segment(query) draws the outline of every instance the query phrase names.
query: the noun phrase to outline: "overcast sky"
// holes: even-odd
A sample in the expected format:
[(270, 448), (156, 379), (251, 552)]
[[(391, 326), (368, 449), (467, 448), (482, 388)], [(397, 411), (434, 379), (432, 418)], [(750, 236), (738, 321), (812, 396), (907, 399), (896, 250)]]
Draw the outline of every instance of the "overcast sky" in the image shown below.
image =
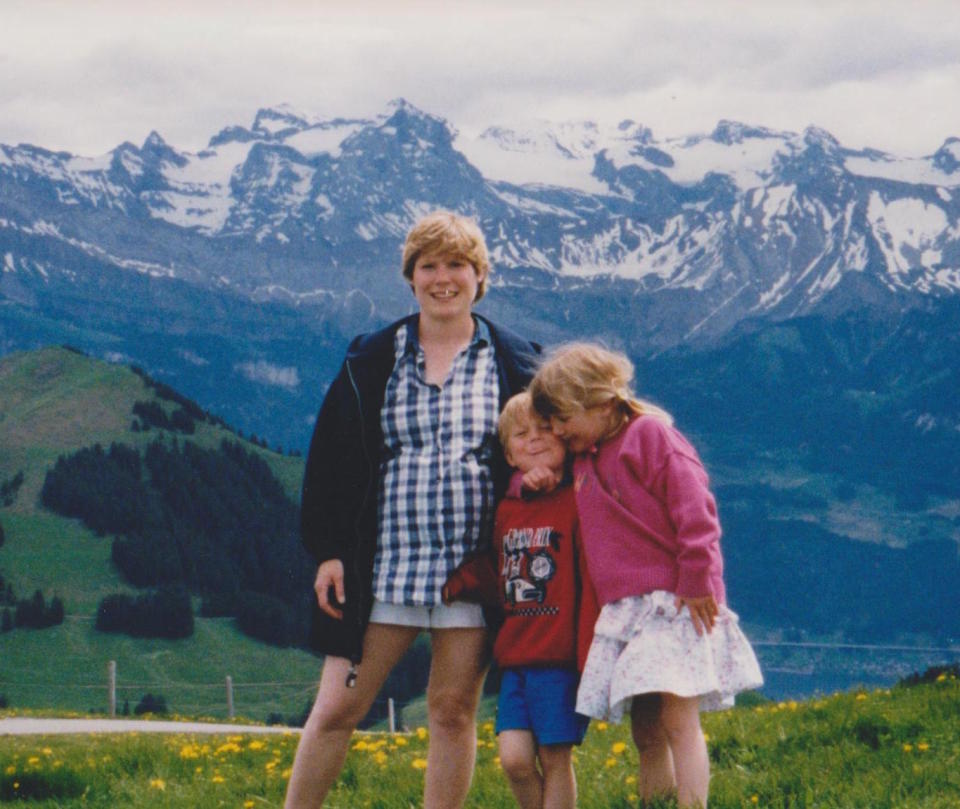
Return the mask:
[(933, 153), (949, 135), (960, 137), (960, 2), (953, 0), (847, 2), (806, 0), (652, 2), (608, 0), (485, 0), (481, 2), (246, 0), (0, 0), (0, 144), (25, 142), (86, 155), (102, 154), (125, 140), (141, 143), (153, 128), (178, 149), (198, 150), (226, 124), (251, 124), (257, 108), (288, 103), (314, 116), (373, 116), (399, 96), (469, 132), (494, 123), (518, 126), (528, 119), (617, 121), (629, 118), (651, 127), (656, 138), (710, 131), (721, 117), (796, 132), (811, 124), (829, 129), (846, 147), (872, 147), (911, 157)]

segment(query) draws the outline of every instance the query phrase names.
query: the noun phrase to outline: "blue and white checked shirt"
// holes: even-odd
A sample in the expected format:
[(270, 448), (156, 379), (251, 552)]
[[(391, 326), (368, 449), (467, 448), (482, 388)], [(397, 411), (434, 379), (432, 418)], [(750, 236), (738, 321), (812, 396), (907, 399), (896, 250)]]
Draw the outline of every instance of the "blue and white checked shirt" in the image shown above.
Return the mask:
[(494, 515), (494, 492), (491, 465), (499, 408), (499, 386), (493, 346), (487, 326), (477, 319), (473, 341), (456, 356), (449, 375), (442, 386), (427, 384), (424, 352), (419, 344), (415, 325), (401, 327), (395, 337), (396, 363), (387, 385), (381, 417), (384, 439), (384, 458), (380, 466), (380, 488), (378, 502), (378, 544), (374, 567), (374, 597), (387, 603), (432, 606), (441, 603), (440, 589), (451, 571), (482, 542), (489, 541)]

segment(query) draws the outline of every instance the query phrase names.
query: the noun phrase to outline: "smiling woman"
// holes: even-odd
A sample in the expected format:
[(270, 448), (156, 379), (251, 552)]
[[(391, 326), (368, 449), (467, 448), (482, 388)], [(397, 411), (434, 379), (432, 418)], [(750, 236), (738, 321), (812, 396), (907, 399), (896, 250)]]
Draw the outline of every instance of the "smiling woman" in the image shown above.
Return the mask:
[(495, 434), (501, 405), (529, 382), (539, 347), (472, 313), (473, 304), (483, 296), (490, 270), (483, 234), (472, 220), (440, 210), (419, 221), (408, 235), (403, 254), (403, 272), (420, 307), (418, 312), (379, 331), (354, 340), (320, 410), (307, 461), (301, 509), (303, 541), (319, 563), (315, 584), (318, 606), (314, 637), (317, 649), (326, 655), (317, 698), (299, 745), (286, 798), (286, 807), (319, 806), (343, 766), (351, 733), (369, 709), (386, 677), (423, 629), (431, 633), (432, 659), (427, 695), (430, 745), (426, 761), (425, 808), (461, 806), (470, 783), (476, 751), (475, 714), (489, 657), (483, 615), (477, 604), (442, 605), (441, 586), (465, 556), (490, 542), (495, 500), (506, 488), (508, 469)]

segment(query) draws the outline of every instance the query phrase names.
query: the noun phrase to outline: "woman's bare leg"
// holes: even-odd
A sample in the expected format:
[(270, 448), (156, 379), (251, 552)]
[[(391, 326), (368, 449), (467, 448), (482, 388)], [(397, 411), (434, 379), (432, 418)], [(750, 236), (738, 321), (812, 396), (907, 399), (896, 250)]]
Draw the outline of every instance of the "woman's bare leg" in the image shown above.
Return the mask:
[(699, 719), (699, 697), (680, 697), (666, 692), (662, 697), (661, 721), (672, 753), (676, 776), (678, 806), (682, 809), (686, 807), (704, 809), (707, 805), (710, 770), (708, 754)]
[(342, 769), (352, 733), (370, 708), (387, 676), (409, 647), (420, 630), (416, 628), (381, 624), (370, 624), (364, 638), (363, 660), (357, 671), (357, 679), (355, 688), (346, 688), (345, 683), (350, 664), (347, 659), (329, 656), (325, 659), (317, 696), (299, 742), (286, 795), (285, 809), (314, 809), (321, 806), (326, 795)]
[(489, 663), (487, 632), (485, 628), (462, 628), (458, 629), (435, 629), (431, 631), (432, 659), (427, 692), (428, 718), (430, 738), (423, 809), (459, 809), (465, 800), (473, 774), (476, 751), (476, 714), (483, 682)]
[(632, 735), (639, 754), (638, 792), (642, 800), (646, 801), (676, 794), (676, 779), (674, 769), (674, 762), (667, 736), (661, 721), (661, 694), (641, 694), (633, 698), (631, 709), (631, 725)]

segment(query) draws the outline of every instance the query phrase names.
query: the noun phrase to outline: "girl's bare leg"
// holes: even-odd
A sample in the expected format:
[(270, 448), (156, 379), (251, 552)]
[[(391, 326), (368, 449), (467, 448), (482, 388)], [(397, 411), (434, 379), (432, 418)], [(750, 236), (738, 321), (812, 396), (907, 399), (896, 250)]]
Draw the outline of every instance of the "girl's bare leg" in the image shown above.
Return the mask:
[(563, 745), (542, 745), (539, 749), (539, 756), (543, 769), (543, 796), (542, 805), (543, 809), (575, 809), (577, 789), (572, 760), (572, 745)]
[(537, 766), (537, 745), (531, 732), (527, 730), (506, 730), (500, 732), (498, 739), (501, 764), (517, 802), (522, 809), (542, 809), (544, 802), (544, 778)]
[(345, 683), (350, 664), (346, 659), (329, 656), (325, 659), (316, 700), (299, 742), (286, 795), (285, 809), (314, 809), (321, 806), (326, 795), (342, 769), (352, 733), (371, 706), (388, 674), (404, 654), (419, 632), (417, 628), (378, 624), (369, 624), (364, 640), (363, 661), (357, 670), (358, 677), (354, 688), (346, 688)]
[(681, 697), (665, 692), (662, 696), (661, 721), (671, 749), (676, 776), (678, 806), (704, 809), (707, 805), (710, 770), (708, 754), (699, 719), (699, 697)]
[(662, 702), (660, 694), (641, 694), (633, 698), (631, 709), (631, 727), (633, 739), (639, 754), (638, 792), (642, 800), (647, 801), (676, 794), (677, 784), (674, 768), (674, 761), (666, 732), (661, 721)]
[(432, 629), (432, 660), (427, 692), (428, 718), (430, 737), (423, 809), (459, 809), (465, 801), (472, 777), (476, 753), (476, 714), (483, 682), (489, 662), (486, 628)]

